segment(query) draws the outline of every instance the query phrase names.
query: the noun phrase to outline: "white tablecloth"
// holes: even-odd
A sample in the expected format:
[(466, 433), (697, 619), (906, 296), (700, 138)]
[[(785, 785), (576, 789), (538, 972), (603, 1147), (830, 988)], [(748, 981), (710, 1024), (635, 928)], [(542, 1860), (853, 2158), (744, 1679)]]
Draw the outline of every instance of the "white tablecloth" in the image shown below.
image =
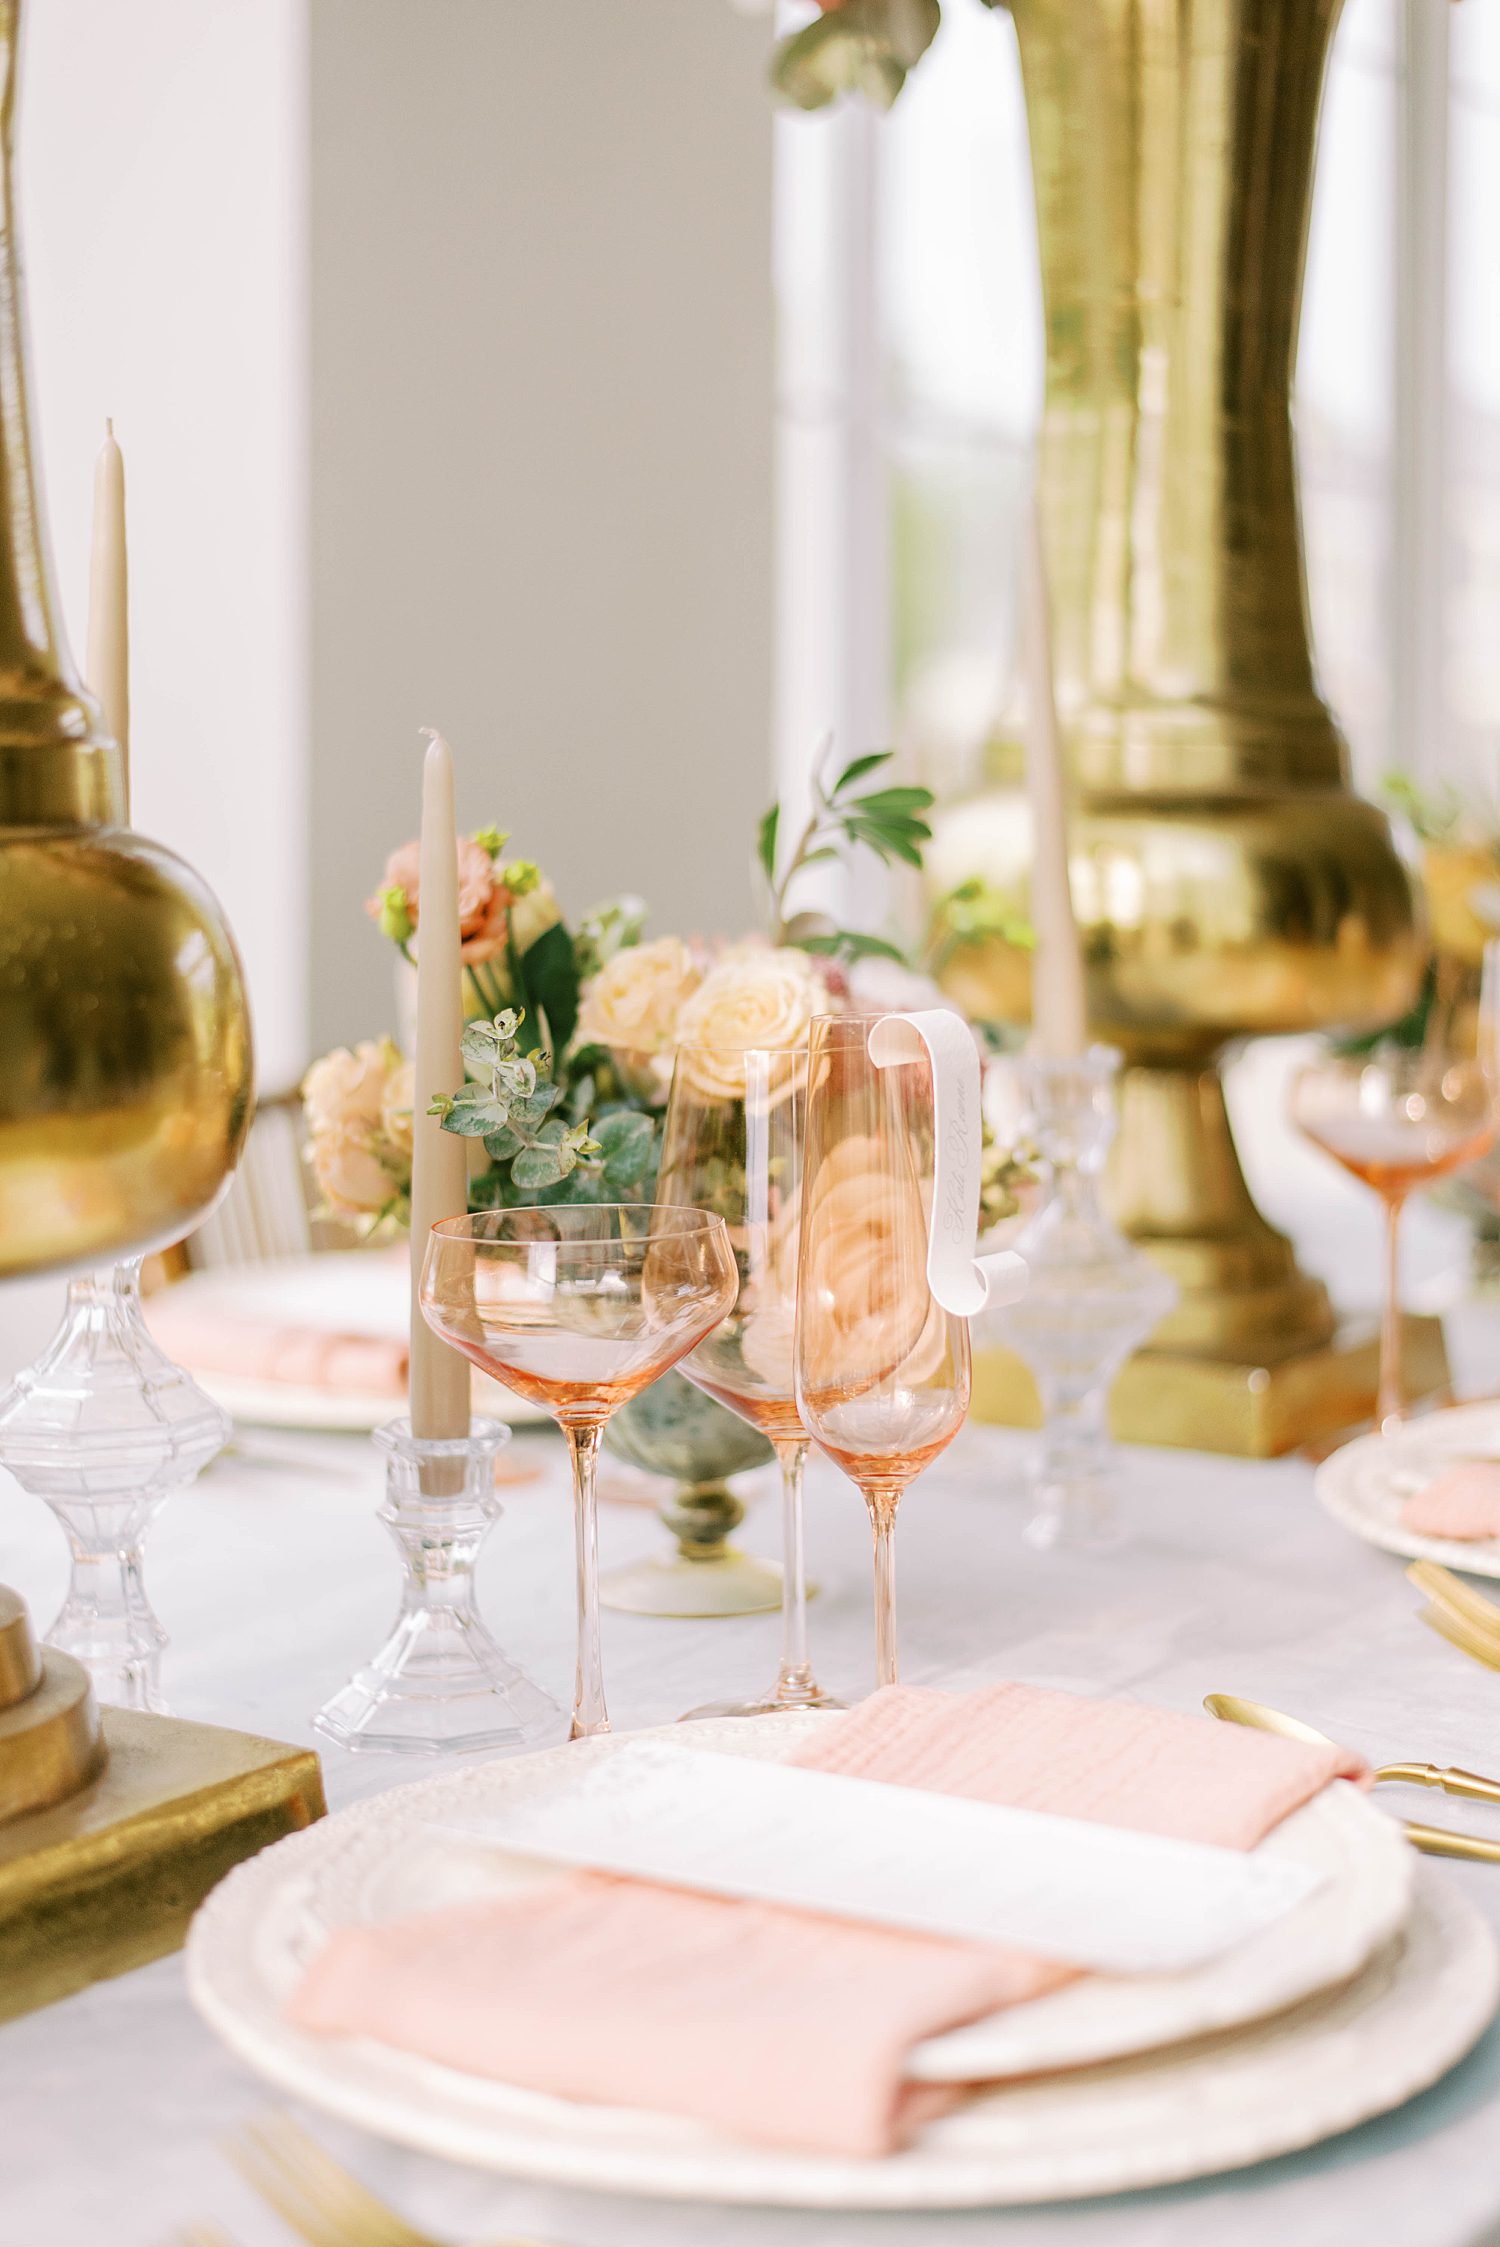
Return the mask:
[[(1254, 1465), (1185, 1454), (1133, 1452), (1124, 1469), (1128, 1545), (1101, 1558), (1034, 1556), (1019, 1543), (1021, 1438), (972, 1429), (903, 1503), (898, 1536), (903, 1665), (908, 1679), (963, 1685), (1013, 1674), (1071, 1690), (1119, 1692), (1191, 1710), (1211, 1688), (1238, 1690), (1299, 1713), (1369, 1751), (1500, 1768), (1500, 1681), (1422, 1629), (1399, 1563), (1354, 1541), (1321, 1516), (1304, 1463)], [(1500, 2029), (1443, 2084), (1402, 2110), (1315, 2151), (1225, 2179), (1097, 2203), (976, 2215), (859, 2217), (685, 2207), (552, 2191), (449, 2169), (319, 2122), (329, 2144), (432, 2231), (464, 2242), (516, 2232), (573, 2247), (957, 2247), (1267, 2247), (1466, 2247), (1500, 2238)], [(273, 2100), (197, 2021), (183, 1997), (180, 1960), (170, 1959), (0, 2029), (0, 2247), (160, 2247), (187, 2220), (216, 2216), (243, 2247), (286, 2247), (286, 2236), (231, 2174), (221, 2141)], [(302, 1741), (313, 1708), (382, 1637), (394, 1602), (394, 1557), (373, 1515), (380, 1474), (361, 1441), (254, 1435), (160, 1518), (148, 1555), (153, 1597), (172, 1636), (165, 1681), (179, 1713)], [(517, 1440), (544, 1458), (545, 1478), (518, 1491), (492, 1538), (482, 1572), (487, 1613), (507, 1645), (561, 1699), (570, 1686), (571, 1536), (554, 1437), (534, 1432)], [(776, 1618), (684, 1623), (608, 1615), (604, 1645), (616, 1727), (663, 1723), (695, 1703), (765, 1687), (775, 1669)], [(814, 1659), (828, 1687), (852, 1699), (870, 1686), (872, 1661), (867, 1532), (858, 1496), (828, 1469), (814, 1469), (808, 1489)], [(16, 1584), (45, 1624), (64, 1582), (62, 1540), (49, 1514), (0, 1476), (0, 1580)], [(1465, 1311), (1454, 1329), (1468, 1388), (1498, 1385), (1500, 1317)], [(605, 1567), (661, 1544), (649, 1512), (614, 1505), (603, 1514)], [(332, 1803), (408, 1775), (327, 1751), (323, 1759)], [(1446, 1869), (1500, 1927), (1500, 1869)], [(1439, 1224), (1414, 1246), (1427, 1270), (1455, 1261), (1456, 1236)], [(776, 1507), (762, 1497), (746, 1525), (745, 1542), (775, 1551)], [(1462, 1823), (1467, 1807), (1429, 1796), (1409, 1798), (1413, 1813)], [(1362, 1203), (1354, 1236), (1364, 1257), (1371, 1213)]]

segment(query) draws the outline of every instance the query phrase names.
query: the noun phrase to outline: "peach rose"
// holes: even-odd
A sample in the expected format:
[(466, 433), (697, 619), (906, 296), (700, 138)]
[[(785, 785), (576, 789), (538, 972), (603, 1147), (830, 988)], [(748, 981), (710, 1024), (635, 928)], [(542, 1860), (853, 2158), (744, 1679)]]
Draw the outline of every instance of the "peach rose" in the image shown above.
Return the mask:
[[(746, 946), (723, 957), (681, 1007), (674, 1030), (677, 1045), (719, 1050), (727, 1058), (751, 1050), (790, 1050), (805, 1044), (812, 1017), (829, 1010), (828, 989), (810, 956), (794, 948), (754, 948)], [(718, 1064), (709, 1050), (692, 1056), (691, 1073), (696, 1087), (711, 1096), (729, 1097), (743, 1090), (743, 1073), (730, 1058)]]
[(629, 1053), (654, 1054), (670, 1045), (683, 1005), (701, 980), (698, 968), (686, 944), (673, 936), (626, 948), (615, 955), (583, 989), (578, 1028), (582, 1041), (601, 1044)]
[(869, 1387), (900, 1373), (904, 1382), (918, 1382), (934, 1370), (946, 1345), (946, 1327), (929, 1294), (926, 1279), (927, 1218), (918, 1177), (893, 1163), (890, 1149), (854, 1133), (828, 1149), (805, 1207), (799, 1306), (804, 1380), (810, 1388)]
[[(482, 964), (505, 948), (509, 894), (498, 878), (491, 851), (471, 837), (459, 837), (457, 843), (458, 908), (462, 959), (469, 965)], [(402, 846), (388, 857), (379, 891), (367, 901), (366, 910), (378, 921), (385, 914), (387, 893), (400, 890), (413, 930), (420, 927), (420, 842), (413, 841)]]

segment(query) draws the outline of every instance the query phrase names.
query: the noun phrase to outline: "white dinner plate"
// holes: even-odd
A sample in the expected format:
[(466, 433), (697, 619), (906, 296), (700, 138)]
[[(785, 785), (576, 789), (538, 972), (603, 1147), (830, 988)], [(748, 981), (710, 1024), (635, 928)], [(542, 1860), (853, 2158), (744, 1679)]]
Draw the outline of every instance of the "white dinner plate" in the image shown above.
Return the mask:
[[(188, 1945), (189, 1988), (199, 2008), (240, 2055), (287, 2090), (384, 2134), (480, 2165), (623, 2190), (826, 2205), (963, 2205), (1107, 2190), (1225, 2167), (1312, 2140), (1410, 2094), (1462, 2053), (1493, 2011), (1497, 1982), (1489, 1932), (1441, 1892), (1408, 1942), (1422, 1959), (1463, 1960), (1464, 1998), (1455, 2011), (1432, 2010), (1396, 1934), (1407, 1911), (1414, 1861), (1393, 1826), (1351, 1789), (1336, 1784), (1273, 1836), (1329, 1871), (1326, 1889), (1265, 1933), (1190, 1976), (1097, 1979), (924, 2046), (917, 2072), (936, 2080), (1036, 2071), (1171, 2044), (1175, 2047), (987, 2095), (925, 2132), (914, 2152), (874, 2165), (796, 2159), (732, 2144), (678, 2118), (577, 2105), (456, 2073), (367, 2041), (314, 2039), (286, 2024), (280, 2008), (332, 1926), (457, 1900), (510, 1879), (491, 1852), (464, 1851), (430, 1833), (432, 1819), (476, 1815), (555, 1773), (560, 1759), (612, 1753), (617, 1741), (605, 1738), (425, 1780), (341, 1813), (233, 1872), (198, 1915)], [(1291, 2036), (1314, 2040), (1327, 2061), (1333, 2022), (1364, 2021), (1371, 2016), (1371, 2061), (1277, 2107), (1277, 2060), (1249, 2060)], [(774, 1753), (835, 1716), (817, 1714), (702, 1724), (671, 1736), (722, 1753)], [(1259, 2107), (1209, 2097), (1202, 2127), (1184, 2131), (1180, 2099), (1198, 2097), (1204, 2034), (1237, 2024), (1236, 2040), (1213, 2048), (1213, 2084), (1227, 2065)], [(1078, 2106), (1077, 2127), (1053, 2119), (1058, 2100)], [(1386, 2042), (1376, 2032), (1393, 2012), (1407, 2024)], [(1124, 2118), (1139, 2107), (1143, 2136)]]
[(1390, 1435), (1372, 1433), (1355, 1439), (1330, 1455), (1316, 1470), (1315, 1494), (1331, 1516), (1363, 1540), (1407, 1558), (1434, 1561), (1455, 1569), (1500, 1579), (1500, 1540), (1458, 1540), (1423, 1536), (1401, 1527), (1400, 1514), (1405, 1501), (1447, 1467), (1469, 1458), (1500, 1459), (1500, 1401), (1463, 1405), (1409, 1422)]
[[(189, 1313), (199, 1312), (215, 1327), (227, 1321), (404, 1343), (410, 1319), (408, 1268), (404, 1251), (334, 1250), (190, 1272), (159, 1299), (173, 1308), (172, 1350), (208, 1394), (239, 1423), (322, 1432), (370, 1433), (405, 1409), (404, 1396), (255, 1378), (196, 1365), (178, 1337)], [(472, 1401), (476, 1412), (516, 1425), (544, 1421), (545, 1413), (475, 1370)]]

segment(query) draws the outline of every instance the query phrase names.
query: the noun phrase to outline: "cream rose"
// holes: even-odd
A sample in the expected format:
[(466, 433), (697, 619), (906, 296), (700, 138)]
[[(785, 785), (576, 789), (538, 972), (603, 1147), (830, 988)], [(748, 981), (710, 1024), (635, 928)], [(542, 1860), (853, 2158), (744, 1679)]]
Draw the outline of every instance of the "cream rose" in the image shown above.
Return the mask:
[(385, 1208), (400, 1191), (402, 1182), (388, 1167), (372, 1134), (358, 1127), (336, 1126), (314, 1133), (310, 1143), (310, 1161), (321, 1192), (330, 1208), (345, 1216), (370, 1216)]
[(577, 1027), (581, 1040), (627, 1052), (653, 1054), (670, 1045), (683, 1005), (699, 983), (699, 970), (687, 946), (679, 938), (667, 937), (630, 947), (616, 954), (584, 988)]
[[(691, 1073), (696, 1087), (711, 1096), (730, 1097), (743, 1091), (743, 1072), (731, 1058), (750, 1050), (789, 1050), (805, 1045), (812, 1017), (829, 1009), (828, 991), (811, 958), (799, 949), (746, 948), (723, 957), (681, 1007), (675, 1027), (676, 1044), (704, 1049), (691, 1056)], [(715, 1050), (727, 1058), (715, 1060)]]
[(390, 1040), (368, 1040), (351, 1049), (335, 1049), (314, 1063), (304, 1079), (302, 1091), (305, 1112), (311, 1132), (362, 1127), (370, 1131), (380, 1125), (388, 1080), (400, 1057)]
[(309, 1135), (308, 1158), (327, 1206), (345, 1216), (372, 1216), (408, 1192), (411, 1170), (413, 1070), (392, 1041), (385, 1039), (331, 1052), (313, 1065), (303, 1083), (304, 1113)]
[(413, 1144), (414, 1070), (411, 1060), (400, 1060), (387, 1078), (381, 1104), (380, 1125), (386, 1139), (409, 1163)]

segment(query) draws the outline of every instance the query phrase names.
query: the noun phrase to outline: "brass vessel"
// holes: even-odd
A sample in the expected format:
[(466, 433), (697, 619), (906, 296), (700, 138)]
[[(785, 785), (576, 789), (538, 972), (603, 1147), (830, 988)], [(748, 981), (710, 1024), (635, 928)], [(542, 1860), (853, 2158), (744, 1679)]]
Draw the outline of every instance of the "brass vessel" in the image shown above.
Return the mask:
[(249, 1117), (252, 1060), (248, 1012), (239, 961), (219, 908), (196, 876), (168, 851), (125, 830), (120, 753), (78, 680), (57, 618), (28, 412), (23, 307), (12, 164), (20, 0), (0, 0), (0, 686), (0, 1277), (48, 1267), (92, 1264), (179, 1240), (209, 1209), (233, 1168)]
[[(1319, 102), (1340, 0), (1012, 0), (1030, 125), (1046, 317), (1047, 378), (1040, 467), (1061, 713), (1076, 792), (1070, 875), (1087, 951), (1091, 1027), (1126, 1054), (1114, 1212), (1180, 1285), (1181, 1302), (1155, 1338), (1164, 1353), (1261, 1369), (1327, 1344), (1334, 1328), (1328, 1298), (1251, 1201), (1232, 1142), (1217, 1067), (1226, 1045), (1245, 1036), (1379, 1025), (1411, 1003), (1426, 954), (1412, 895), (1383, 816), (1350, 792), (1347, 747), (1317, 685), (1310, 643), (1290, 405)], [(939, 889), (975, 874), (1004, 882), (1027, 862), (1018, 793), (1002, 784), (941, 814), (929, 864)], [(1016, 957), (999, 948), (963, 958), (964, 998), (1003, 1006), (1015, 997)]]

